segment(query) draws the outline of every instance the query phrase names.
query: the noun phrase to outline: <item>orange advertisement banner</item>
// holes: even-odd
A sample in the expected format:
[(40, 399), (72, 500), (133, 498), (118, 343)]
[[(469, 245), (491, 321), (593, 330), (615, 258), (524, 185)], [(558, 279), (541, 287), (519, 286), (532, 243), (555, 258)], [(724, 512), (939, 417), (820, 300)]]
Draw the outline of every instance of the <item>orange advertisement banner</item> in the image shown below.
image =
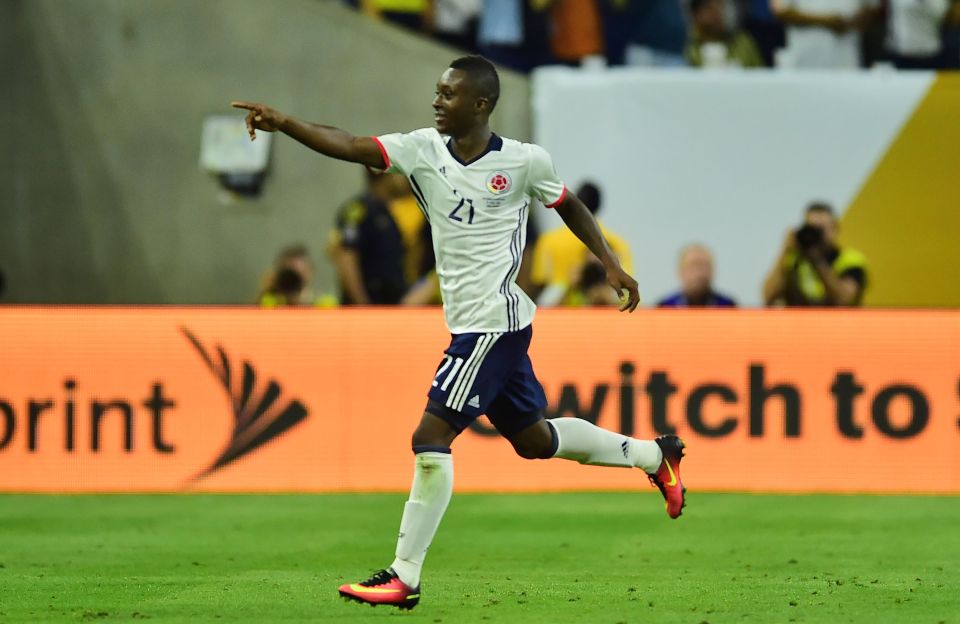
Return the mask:
[[(412, 475), (410, 436), (423, 410), (426, 393), (449, 339), (439, 310), (389, 309), (323, 310), (264, 310), (245, 308), (12, 307), (0, 309), (0, 491), (405, 491)], [(910, 492), (960, 493), (960, 311), (642, 311), (630, 316), (604, 310), (545, 310), (536, 319), (530, 357), (549, 398), (549, 415), (584, 417), (604, 427), (642, 438), (676, 430), (689, 444), (684, 479), (689, 488), (761, 491)], [(454, 443), (457, 489), (465, 491), (517, 491), (638, 488), (647, 485), (640, 471), (585, 466), (561, 460), (524, 461), (481, 420)]]

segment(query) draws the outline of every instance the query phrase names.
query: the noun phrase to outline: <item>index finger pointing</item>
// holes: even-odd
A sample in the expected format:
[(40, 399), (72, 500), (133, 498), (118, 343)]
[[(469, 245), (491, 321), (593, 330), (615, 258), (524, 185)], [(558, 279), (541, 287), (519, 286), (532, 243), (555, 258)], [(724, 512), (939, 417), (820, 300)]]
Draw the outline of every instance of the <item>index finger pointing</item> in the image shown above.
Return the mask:
[(251, 111), (256, 109), (256, 104), (243, 101), (232, 101), (231, 104), (232, 107), (244, 109), (251, 110)]

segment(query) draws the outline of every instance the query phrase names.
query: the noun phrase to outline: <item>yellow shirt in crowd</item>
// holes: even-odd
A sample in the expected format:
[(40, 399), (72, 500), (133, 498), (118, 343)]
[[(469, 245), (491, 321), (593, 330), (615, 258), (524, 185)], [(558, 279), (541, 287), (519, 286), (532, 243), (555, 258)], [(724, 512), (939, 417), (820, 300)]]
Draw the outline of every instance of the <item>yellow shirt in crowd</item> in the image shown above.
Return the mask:
[[(541, 235), (536, 243), (531, 270), (531, 280), (537, 285), (553, 285), (557, 284), (570, 285), (582, 266), (592, 255), (582, 242), (564, 225)], [(632, 274), (633, 270), (632, 259), (628, 245), (622, 238), (608, 229), (601, 222), (600, 227), (601, 231), (626, 272)]]

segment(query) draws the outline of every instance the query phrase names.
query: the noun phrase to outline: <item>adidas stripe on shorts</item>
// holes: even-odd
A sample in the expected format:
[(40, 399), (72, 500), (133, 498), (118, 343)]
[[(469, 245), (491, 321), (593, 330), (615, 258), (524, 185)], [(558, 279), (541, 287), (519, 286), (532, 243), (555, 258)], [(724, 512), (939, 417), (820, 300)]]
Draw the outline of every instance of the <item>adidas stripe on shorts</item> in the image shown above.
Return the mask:
[(458, 431), (462, 431), (480, 415), (485, 414), (501, 434), (509, 436), (524, 429), (541, 418), (547, 403), (543, 389), (535, 375), (527, 352), (532, 336), (532, 325), (518, 331), (506, 332), (454, 334), (437, 371), (428, 394), (429, 400), (427, 411), (445, 420)]

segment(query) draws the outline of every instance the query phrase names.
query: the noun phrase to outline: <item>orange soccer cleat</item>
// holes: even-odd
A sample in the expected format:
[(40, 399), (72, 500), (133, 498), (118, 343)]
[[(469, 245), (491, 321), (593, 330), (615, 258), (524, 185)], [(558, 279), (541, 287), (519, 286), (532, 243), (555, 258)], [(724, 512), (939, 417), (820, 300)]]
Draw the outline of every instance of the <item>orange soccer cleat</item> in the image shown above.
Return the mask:
[(419, 603), (420, 587), (412, 588), (403, 583), (391, 569), (377, 571), (369, 580), (358, 583), (344, 584), (339, 589), (340, 595), (345, 598), (373, 606), (382, 605), (394, 606), (401, 609), (410, 610)]
[(648, 474), (651, 483), (659, 488), (666, 502), (666, 510), (671, 519), (675, 519), (680, 516), (685, 505), (685, 490), (680, 477), (680, 464), (685, 446), (684, 442), (677, 435), (666, 435), (658, 437), (655, 441), (662, 451), (663, 458), (661, 464), (656, 473)]

